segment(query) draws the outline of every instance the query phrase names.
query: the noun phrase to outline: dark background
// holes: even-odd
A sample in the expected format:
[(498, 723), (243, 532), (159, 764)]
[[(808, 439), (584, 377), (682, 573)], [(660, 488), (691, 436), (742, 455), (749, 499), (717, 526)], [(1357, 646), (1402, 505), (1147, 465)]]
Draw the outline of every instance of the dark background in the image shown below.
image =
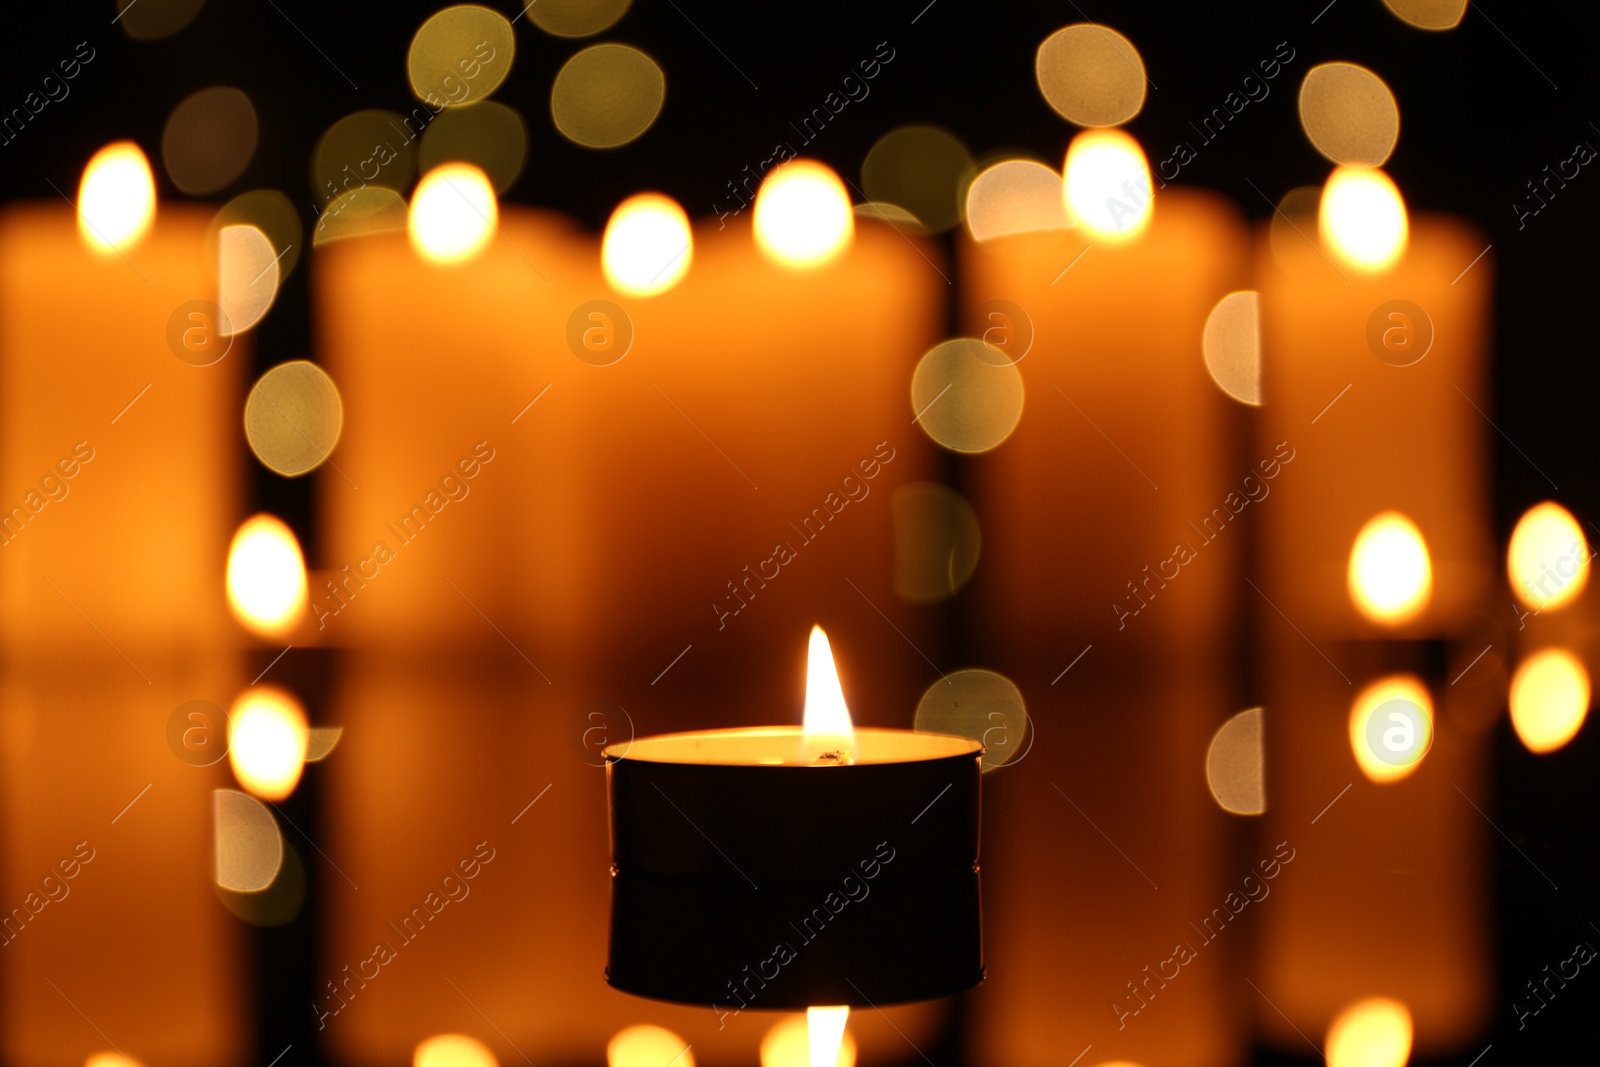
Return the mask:
[[(668, 193), (701, 218), (746, 163), (755, 168), (791, 128), (883, 41), (896, 51), (862, 101), (851, 104), (805, 149), (859, 185), (859, 164), (876, 138), (903, 122), (934, 122), (957, 134), (980, 160), (1002, 149), (1020, 150), (1059, 167), (1072, 129), (1046, 106), (1033, 80), (1033, 50), (1051, 30), (1092, 17), (1124, 33), (1139, 47), (1154, 87), (1130, 127), (1155, 165), (1239, 82), (1284, 42), (1297, 53), (1264, 101), (1250, 104), (1177, 178), (1225, 193), (1254, 221), (1269, 217), (1273, 201), (1294, 186), (1320, 184), (1330, 168), (1300, 132), (1294, 99), (1305, 70), (1328, 59), (1365, 64), (1386, 79), (1401, 104), (1401, 138), (1388, 166), (1414, 213), (1450, 212), (1482, 228), (1496, 278), (1493, 361), (1494, 523), (1500, 544), (1527, 505), (1554, 497), (1586, 524), (1600, 517), (1594, 479), (1594, 237), (1600, 206), (1600, 166), (1588, 166), (1520, 229), (1512, 205), (1545, 167), (1569, 158), (1578, 141), (1600, 148), (1594, 55), (1600, 12), (1593, 4), (1474, 4), (1456, 30), (1436, 34), (1407, 27), (1375, 0), (1186, 4), (1114, 2), (997, 4), (955, 0), (719, 6), (700, 0), (639, 0), (615, 27), (583, 42), (553, 38), (520, 19), (513, 71), (493, 98), (520, 110), (529, 126), (529, 159), (506, 200), (552, 206), (598, 231), (619, 199), (647, 188)], [(61, 102), (49, 104), (0, 154), (0, 196), (7, 200), (56, 198), (46, 179), (70, 194), (92, 152), (112, 139), (135, 138), (151, 157), (162, 198), (180, 198), (159, 170), (160, 133), (172, 107), (193, 90), (222, 83), (247, 91), (261, 119), (260, 145), (247, 172), (216, 201), (256, 187), (282, 189), (311, 224), (310, 156), (318, 137), (334, 120), (364, 107), (409, 108), (405, 49), (418, 24), (444, 4), (212, 0), (186, 30), (159, 42), (133, 42), (114, 24), (114, 0), (93, 3), (9, 5), (0, 76), (0, 110), (10, 111), (85, 40), (97, 53)], [(1519, 1033), (1508, 1003), (1519, 989), (1583, 939), (1600, 946), (1591, 858), (1598, 844), (1589, 776), (1597, 758), (1594, 727), (1552, 756), (1527, 755), (1503, 720), (1496, 729), (1495, 882), (1500, 1009), (1483, 1063), (1563, 1062), (1596, 1044), (1585, 1020), (1600, 1003), (1600, 978), (1580, 977)], [(562, 139), (549, 120), (549, 89), (559, 65), (583, 46), (607, 39), (631, 44), (651, 54), (667, 74), (666, 105), (652, 129), (632, 144), (606, 152), (583, 149)], [(255, 340), (259, 368), (311, 352), (307, 269), (295, 270)], [(259, 937), (262, 1028), (281, 1022), (274, 986), (294, 982), (313, 923)], [(316, 558), (308, 486), (252, 467), (252, 506), (284, 515)], [(1389, 908), (1395, 921), (1426, 901), (1373, 902), (1376, 923)], [(263, 1034), (261, 1064), (281, 1050), (283, 1038)], [(931, 1052), (942, 1067), (956, 1059), (950, 1044)], [(512, 16), (514, 2), (487, 3)], [(1257, 1062), (1310, 1062), (1262, 1055)]]

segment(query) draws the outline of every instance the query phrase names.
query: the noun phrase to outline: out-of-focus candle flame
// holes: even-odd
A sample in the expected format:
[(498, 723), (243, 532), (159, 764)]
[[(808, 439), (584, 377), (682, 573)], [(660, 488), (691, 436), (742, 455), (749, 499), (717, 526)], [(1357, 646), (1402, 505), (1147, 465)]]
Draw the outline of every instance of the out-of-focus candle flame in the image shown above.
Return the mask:
[(1385, 997), (1375, 997), (1358, 1001), (1344, 1008), (1330, 1024), (1325, 1044), (1325, 1050), (1328, 1067), (1404, 1067), (1408, 1060), (1412, 1044), (1413, 1028), (1409, 1011), (1403, 1002)]
[(467, 1035), (455, 1034), (442, 1034), (425, 1039), (416, 1046), (413, 1057), (413, 1067), (498, 1067), (498, 1062), (492, 1051), (481, 1042)]
[(1369, 780), (1382, 784), (1400, 780), (1411, 774), (1430, 750), (1433, 738), (1433, 703), (1427, 688), (1414, 676), (1404, 674), (1385, 677), (1362, 689), (1352, 703), (1349, 721), (1349, 733), (1353, 753), (1360, 768)]
[(497, 227), (498, 209), (493, 186), (480, 168), (466, 163), (448, 163), (431, 170), (419, 183), (411, 199), (408, 228), (412, 245), (424, 259), (443, 265), (460, 263), (473, 259), (485, 248)]
[(809, 638), (806, 689), (800, 762), (804, 765), (843, 765), (853, 763), (858, 753), (857, 741), (828, 639), (820, 626), (813, 625)]
[(308, 600), (306, 570), (300, 547), (292, 531), (276, 517), (263, 513), (246, 520), (238, 529), (230, 545), (226, 576), (227, 600), (236, 618), (253, 633), (263, 637), (276, 638), (292, 630), (303, 616)]
[(148, 161), (138, 145), (130, 141), (119, 141), (106, 146), (93, 156), (84, 171), (77, 204), (79, 232), (86, 244), (97, 252), (113, 255), (137, 242), (152, 226), (156, 208), (154, 180)]
[(241, 693), (229, 711), (229, 759), (236, 778), (248, 792), (268, 800), (281, 800), (290, 795), (300, 779), (307, 751), (309, 732), (305, 714), (299, 702), (290, 694), (276, 687), (264, 686)]
[(1418, 527), (1407, 516), (1390, 510), (1375, 516), (1359, 532), (1352, 547), (1348, 570), (1348, 587), (1352, 601), (1365, 617), (1380, 624), (1399, 625), (1412, 619), (1426, 607), (1432, 592), (1432, 570), (1428, 548)]
[[(784, 1017), (773, 1025), (763, 1037), (759, 1049), (760, 1067), (808, 1067), (811, 1043), (807, 1016), (797, 1014)], [(835, 1060), (828, 1067), (855, 1067), (857, 1052), (855, 1040), (846, 1028)]]
[(1567, 510), (1554, 502), (1546, 501), (1531, 508), (1520, 518), (1510, 538), (1507, 553), (1507, 570), (1513, 594), (1526, 607), (1540, 611), (1557, 609), (1574, 600), (1587, 584), (1591, 553), (1581, 527)]
[(1566, 649), (1554, 648), (1537, 652), (1518, 667), (1510, 684), (1509, 705), (1512, 724), (1520, 740), (1532, 752), (1540, 754), (1554, 751), (1565, 745), (1584, 724), (1591, 697), (1591, 681), (1581, 661)]
[(608, 222), (602, 245), (602, 264), (607, 281), (613, 288), (626, 295), (649, 296), (669, 290), (681, 280), (689, 268), (693, 255), (693, 242), (687, 216), (677, 202), (661, 194), (645, 193), (628, 198), (619, 205)]
[(836, 1067), (850, 1010), (847, 1006), (816, 1006), (807, 1008), (808, 1060), (809, 1067)]
[(100, 1051), (92, 1054), (86, 1059), (85, 1067), (144, 1067), (140, 1061), (116, 1052)]
[(1153, 209), (1153, 188), (1146, 158), (1138, 142), (1130, 135), (1118, 128), (1086, 130), (1074, 137), (1067, 152), (1064, 170), (1064, 198), (1068, 219), (1086, 229), (1096, 238), (1116, 242), (1134, 239), (1148, 226)]
[(806, 269), (820, 267), (835, 258), (849, 246), (854, 233), (854, 217), (848, 192), (839, 177), (826, 165), (812, 160), (797, 160), (781, 165), (763, 181), (754, 204), (754, 230), (756, 242), (763, 253), (783, 266)]
[(607, 1045), (606, 1056), (607, 1067), (695, 1067), (695, 1060), (688, 1043), (672, 1031), (655, 1025), (640, 1024), (627, 1027), (613, 1036)]
[(1407, 211), (1400, 192), (1392, 180), (1381, 170), (1371, 167), (1342, 166), (1335, 169), (1325, 185), (1320, 203), (1319, 228), (1324, 241), (1347, 263), (1365, 271), (1377, 272), (1389, 268), (1403, 255), (1408, 239)]

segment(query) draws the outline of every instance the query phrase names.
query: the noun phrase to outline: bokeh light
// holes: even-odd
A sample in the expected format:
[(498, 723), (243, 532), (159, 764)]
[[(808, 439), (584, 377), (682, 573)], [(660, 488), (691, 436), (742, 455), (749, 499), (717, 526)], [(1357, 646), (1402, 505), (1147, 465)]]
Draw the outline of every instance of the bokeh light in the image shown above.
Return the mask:
[(420, 105), (406, 116), (388, 110), (370, 109), (352, 113), (333, 123), (320, 137), (313, 151), (310, 175), (311, 184), (318, 203), (329, 203), (348, 193), (375, 186), (401, 193), (407, 189), (416, 173), (417, 141), (433, 118), (431, 110)]
[(551, 115), (557, 129), (570, 140), (590, 148), (613, 148), (633, 141), (649, 129), (661, 111), (665, 96), (665, 77), (660, 67), (645, 53), (620, 44), (607, 43), (588, 47), (568, 60), (556, 75), (551, 94)]
[(1342, 1009), (1329, 1025), (1325, 1045), (1327, 1067), (1404, 1067), (1410, 1056), (1413, 1034), (1412, 1020), (1406, 1005), (1401, 1001), (1384, 997), (1372, 997), (1355, 1002)]
[(437, 116), (423, 134), (419, 151), (419, 165), (425, 173), (450, 162), (469, 163), (481, 169), (489, 179), (497, 194), (503, 194), (514, 185), (524, 166), (527, 153), (527, 130), (521, 115), (512, 108), (494, 101), (485, 101), (468, 108), (452, 108)]
[(308, 585), (304, 560), (298, 541), (290, 528), (274, 516), (261, 512), (240, 525), (231, 542), (227, 560), (226, 581), (227, 599), (233, 614), (251, 632), (263, 637), (278, 638), (293, 630), (303, 616), (308, 602)]
[(1582, 528), (1570, 512), (1555, 502), (1545, 501), (1526, 511), (1514, 528), (1507, 548), (1507, 572), (1513, 594), (1526, 607), (1540, 611), (1556, 610), (1573, 601), (1585, 588), (1590, 568), (1590, 550)]
[(408, 49), (407, 68), (409, 82), (415, 96), (436, 108), (458, 107), (479, 102), (495, 91), (510, 71), (515, 53), (515, 41), (511, 24), (504, 16), (483, 6), (462, 3), (442, 10), (429, 17), (418, 29)]
[(606, 1055), (607, 1067), (695, 1067), (695, 1060), (689, 1043), (670, 1030), (657, 1026), (640, 1024), (628, 1027), (615, 1034), (607, 1044)]
[(984, 745), (980, 769), (986, 773), (1022, 757), (1032, 747), (1030, 724), (1023, 695), (1015, 683), (1003, 675), (989, 669), (973, 668), (947, 674), (929, 685), (919, 700), (914, 717), (916, 731), (967, 737)]
[[(116, 0), (117, 16), (112, 20), (131, 40), (148, 42), (163, 39), (178, 33), (189, 25), (204, 6), (205, 0)], [(115, 1064), (105, 1064), (98, 1067), (119, 1067)]]
[[(786, 1015), (771, 1026), (761, 1041), (759, 1055), (761, 1067), (810, 1067), (807, 1015), (803, 1014)], [(846, 1027), (835, 1067), (856, 1067), (857, 1047), (854, 1037)]]
[(467, 163), (449, 163), (430, 171), (419, 184), (411, 199), (408, 228), (412, 245), (423, 258), (440, 265), (454, 265), (474, 259), (488, 245), (498, 225), (498, 206), (493, 187), (482, 170)]
[(556, 37), (580, 38), (593, 35), (607, 29), (621, 19), (630, 7), (631, 0), (538, 0), (526, 7), (529, 19), (542, 30)]
[(1233, 715), (1216, 730), (1208, 747), (1205, 765), (1207, 783), (1216, 802), (1223, 810), (1239, 815), (1259, 815), (1267, 810), (1265, 782), (1264, 708), (1252, 708)]
[(343, 427), (343, 404), (332, 378), (310, 361), (290, 361), (270, 369), (253, 385), (243, 414), (247, 441), (255, 455), (266, 466), (282, 476), (300, 476), (325, 463), (338, 441)]
[(245, 790), (262, 799), (274, 801), (289, 797), (298, 783), (304, 766), (309, 733), (304, 710), (298, 700), (288, 692), (273, 686), (265, 685), (248, 689), (237, 698), (229, 710), (229, 759), (236, 779)]
[(1403, 255), (1408, 241), (1408, 220), (1403, 198), (1392, 180), (1379, 169), (1367, 167), (1339, 167), (1329, 176), (1320, 202), (1319, 229), (1323, 240), (1347, 263), (1363, 270), (1376, 272), (1387, 269)]
[(164, 128), (162, 140), (162, 159), (167, 173), (179, 190), (189, 195), (205, 195), (221, 190), (236, 180), (248, 166), (256, 150), (259, 127), (256, 111), (248, 96), (238, 88), (219, 86), (199, 90), (185, 98), (173, 109)]
[(1029, 160), (1016, 159), (999, 162), (981, 171), (968, 186), (965, 218), (969, 232), (974, 240), (981, 242), (1013, 234), (1066, 229), (1072, 225), (1065, 210), (1063, 178), (1048, 166)]
[(1234, 399), (1252, 406), (1260, 405), (1262, 400), (1261, 383), (1260, 294), (1254, 291), (1243, 291), (1227, 294), (1212, 310), (1205, 325), (1202, 346), (1203, 357), (1208, 373), (1220, 389)]
[(973, 177), (973, 158), (959, 139), (941, 128), (927, 125), (908, 125), (894, 129), (880, 138), (869, 150), (862, 165), (862, 190), (869, 199), (894, 204), (909, 211), (928, 233), (948, 231), (961, 220), (967, 185)]
[(1021, 419), (1025, 391), (1020, 371), (1003, 353), (974, 338), (958, 338), (938, 344), (921, 358), (913, 374), (911, 395), (914, 420), (932, 440), (953, 452), (982, 453), (1001, 445)]
[(498, 1062), (492, 1051), (483, 1043), (472, 1037), (460, 1034), (443, 1034), (427, 1038), (417, 1044), (413, 1056), (413, 1067), (498, 1067)]
[(1347, 574), (1349, 594), (1357, 609), (1370, 621), (1393, 626), (1410, 621), (1426, 607), (1432, 593), (1432, 567), (1428, 548), (1420, 530), (1409, 518), (1399, 512), (1389, 511), (1375, 516), (1361, 528), (1352, 546)]
[(963, 587), (975, 571), (981, 552), (981, 533), (976, 512), (958, 492), (938, 483), (918, 481), (897, 487), (893, 492), (894, 550), (893, 588), (898, 597), (909, 604), (928, 605), (947, 600)]
[(213, 266), (220, 270), (221, 232), (230, 226), (251, 226), (262, 232), (274, 249), (279, 287), (286, 280), (299, 261), (303, 242), (300, 215), (286, 195), (278, 190), (260, 189), (241, 194), (226, 203), (213, 218), (208, 234), (207, 247)]
[(1303, 129), (1315, 148), (1335, 164), (1363, 166), (1380, 166), (1388, 159), (1394, 148), (1399, 133), (1399, 109), (1394, 96), (1382, 79), (1366, 68), (1352, 63), (1322, 63), (1308, 71), (1302, 82), (1299, 98), (1299, 114)]
[(1466, 12), (1469, 0), (1383, 0), (1386, 7), (1401, 20), (1416, 28), (1438, 31), (1452, 29), (1460, 23)]
[(1060, 116), (1080, 126), (1109, 126), (1125, 122), (1140, 112), (1145, 96), (1146, 75), (1142, 59), (1132, 42), (1117, 32), (1098, 24), (1082, 23), (1060, 29), (1047, 38), (1038, 49), (1035, 62), (1036, 81), (1046, 101)]
[(285, 844), (276, 821), (268, 808), (253, 796), (231, 789), (214, 789), (213, 795), (213, 879), (218, 888), (239, 893), (256, 893), (269, 887), (279, 875), (285, 856)]
[(850, 245), (854, 230), (854, 218), (848, 193), (839, 177), (822, 163), (806, 159), (788, 162), (767, 175), (757, 193), (754, 208), (754, 235), (758, 246), (769, 258), (786, 267), (806, 269), (822, 266), (841, 254)]
[(1518, 737), (1529, 751), (1541, 754), (1556, 751), (1573, 738), (1584, 723), (1591, 699), (1591, 682), (1583, 663), (1567, 649), (1551, 648), (1535, 653), (1518, 666), (1510, 683), (1509, 704), (1511, 722)]
[(221, 331), (224, 335), (243, 333), (257, 324), (272, 306), (279, 288), (278, 256), (266, 234), (253, 225), (231, 225), (218, 231), (218, 303), (225, 315), (226, 328)]
[(374, 185), (355, 189), (340, 195), (319, 215), (313, 235), (313, 246), (341, 240), (390, 233), (405, 232), (409, 227), (410, 209), (406, 201), (394, 190)]
[(156, 208), (154, 179), (147, 160), (139, 146), (131, 141), (120, 141), (108, 145), (98, 151), (87, 164), (80, 186), (77, 204), (79, 232), (86, 244), (97, 252), (114, 255), (136, 244), (153, 225)]
[(661, 194), (645, 193), (633, 196), (622, 202), (613, 213), (606, 227), (601, 250), (602, 267), (608, 283), (616, 292), (633, 296), (651, 296), (671, 289), (685, 276), (693, 259), (693, 243), (688, 218), (677, 202)]
[(1145, 155), (1136, 140), (1121, 130), (1088, 130), (1077, 135), (1070, 144), (1065, 161), (1063, 186), (1067, 215), (1074, 223), (1082, 226), (1097, 238), (1112, 242), (1132, 240), (1148, 226), (1153, 210), (1153, 188)]

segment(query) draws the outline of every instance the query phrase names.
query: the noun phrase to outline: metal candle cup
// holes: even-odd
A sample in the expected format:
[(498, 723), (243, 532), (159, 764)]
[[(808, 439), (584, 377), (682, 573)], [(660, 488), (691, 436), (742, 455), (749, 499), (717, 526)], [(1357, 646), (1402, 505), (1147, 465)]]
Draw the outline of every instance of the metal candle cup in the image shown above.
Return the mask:
[(867, 1006), (936, 998), (968, 989), (983, 979), (978, 871), (980, 744), (967, 738), (889, 729), (857, 729), (857, 761), (845, 766), (805, 766), (797, 762), (803, 735), (799, 727), (765, 727), (660, 735), (606, 749), (613, 883), (608, 982), (624, 992), (736, 1013), (745, 1009), (801, 1010), (816, 1004)]

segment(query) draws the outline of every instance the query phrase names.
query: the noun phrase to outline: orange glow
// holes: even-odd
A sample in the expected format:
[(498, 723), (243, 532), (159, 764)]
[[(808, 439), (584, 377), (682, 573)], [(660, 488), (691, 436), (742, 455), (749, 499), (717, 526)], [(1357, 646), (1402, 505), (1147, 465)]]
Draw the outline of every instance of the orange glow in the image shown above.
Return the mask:
[(148, 161), (139, 147), (131, 141), (120, 141), (106, 146), (94, 155), (86, 167), (80, 186), (77, 206), (79, 233), (88, 247), (104, 254), (113, 255), (137, 243), (152, 226), (156, 208), (154, 180)]
[(1147, 227), (1153, 210), (1153, 187), (1146, 158), (1138, 142), (1121, 129), (1096, 129), (1079, 133), (1070, 144), (1064, 166), (1064, 199), (1068, 218), (1090, 232), (1095, 238), (1115, 242), (1134, 239)]
[(762, 182), (754, 204), (754, 229), (757, 245), (767, 256), (783, 266), (805, 269), (820, 267), (840, 255), (853, 240), (854, 218), (848, 193), (841, 179), (827, 166), (812, 160), (797, 160), (781, 165)]
[(1564, 648), (1541, 650), (1518, 666), (1510, 685), (1509, 704), (1512, 724), (1520, 740), (1531, 752), (1542, 754), (1560, 749), (1578, 732), (1585, 720), (1591, 697), (1590, 679), (1581, 661)]
[(1429, 552), (1420, 530), (1409, 518), (1399, 512), (1389, 511), (1375, 516), (1359, 532), (1352, 547), (1348, 570), (1348, 586), (1351, 599), (1360, 612), (1373, 622), (1393, 626), (1410, 621), (1427, 606), (1432, 590), (1432, 572)]
[(1395, 675), (1381, 679), (1363, 689), (1352, 703), (1349, 724), (1350, 741), (1355, 758), (1363, 773), (1373, 782), (1386, 783), (1400, 780), (1413, 772), (1427, 754), (1433, 739), (1433, 707), (1430, 693), (1418, 679), (1410, 675)]
[(828, 640), (821, 627), (814, 625), (809, 637), (806, 689), (800, 762), (804, 765), (839, 765), (853, 763), (858, 753), (857, 740)]
[[(848, 1008), (822, 1009), (812, 1008), (805, 1016), (797, 1015), (789, 1016), (774, 1024), (762, 1040), (759, 1053), (761, 1067), (812, 1067), (810, 1027), (813, 1011), (836, 1011), (848, 1014)], [(846, 1030), (842, 1030), (842, 1041), (838, 1047), (837, 1058), (830, 1065), (825, 1062), (825, 1067), (855, 1067), (857, 1051), (853, 1036)]]
[(418, 1043), (413, 1056), (413, 1067), (498, 1067), (497, 1060), (492, 1051), (481, 1042), (469, 1036), (458, 1034), (443, 1034), (428, 1038)]
[(440, 265), (458, 264), (473, 259), (486, 247), (497, 226), (498, 208), (493, 187), (482, 170), (470, 164), (456, 162), (442, 165), (429, 172), (418, 184), (410, 203), (409, 230), (412, 245), (422, 257)]
[(1408, 221), (1404, 201), (1394, 182), (1381, 170), (1371, 167), (1342, 166), (1335, 169), (1325, 185), (1320, 203), (1319, 226), (1323, 240), (1347, 263), (1364, 271), (1379, 272), (1391, 267), (1404, 253), (1408, 238)]
[(1511, 536), (1507, 552), (1507, 572), (1513, 593), (1522, 604), (1531, 609), (1542, 611), (1558, 609), (1576, 599), (1585, 587), (1589, 573), (1590, 551), (1581, 527), (1567, 510), (1554, 502), (1546, 501), (1531, 508), (1520, 518)]
[(91, 1054), (86, 1060), (85, 1067), (144, 1067), (140, 1061), (115, 1052), (102, 1051)]
[(274, 516), (263, 513), (249, 518), (237, 530), (229, 549), (226, 577), (227, 598), (234, 615), (247, 629), (261, 637), (277, 638), (293, 630), (304, 614), (308, 599), (306, 570), (300, 547), (292, 531)]
[(645, 193), (628, 198), (619, 205), (608, 222), (602, 245), (602, 264), (607, 281), (617, 292), (634, 296), (651, 296), (671, 289), (685, 276), (693, 257), (693, 243), (688, 219), (680, 205), (669, 197), (654, 193)]
[(281, 800), (290, 795), (299, 781), (305, 760), (309, 736), (305, 713), (298, 700), (285, 691), (270, 686), (248, 689), (234, 703), (229, 713), (229, 759), (236, 778), (248, 792), (268, 800)]
[(1342, 1010), (1330, 1024), (1325, 1043), (1325, 1050), (1328, 1067), (1404, 1067), (1411, 1051), (1413, 1028), (1410, 1014), (1404, 1002), (1384, 997), (1373, 997), (1354, 1002)]
[(640, 1024), (628, 1027), (615, 1034), (608, 1043), (606, 1051), (607, 1067), (694, 1067), (695, 1060), (687, 1042), (672, 1031), (657, 1026)]

